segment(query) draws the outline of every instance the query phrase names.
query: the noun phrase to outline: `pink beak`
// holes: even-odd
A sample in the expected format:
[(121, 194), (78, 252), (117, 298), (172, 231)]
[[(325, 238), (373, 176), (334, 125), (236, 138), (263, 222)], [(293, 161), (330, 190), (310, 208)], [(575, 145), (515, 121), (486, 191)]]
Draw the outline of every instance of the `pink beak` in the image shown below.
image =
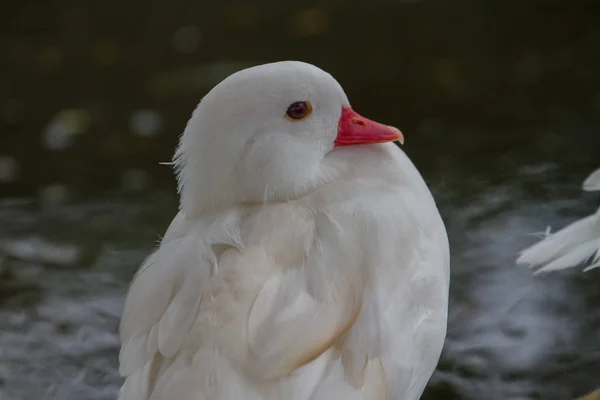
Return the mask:
[(338, 134), (334, 144), (335, 147), (341, 146), (361, 144), (383, 143), (386, 142), (397, 141), (403, 144), (404, 140), (403, 134), (397, 128), (378, 123), (361, 116), (349, 107), (343, 107), (338, 127)]

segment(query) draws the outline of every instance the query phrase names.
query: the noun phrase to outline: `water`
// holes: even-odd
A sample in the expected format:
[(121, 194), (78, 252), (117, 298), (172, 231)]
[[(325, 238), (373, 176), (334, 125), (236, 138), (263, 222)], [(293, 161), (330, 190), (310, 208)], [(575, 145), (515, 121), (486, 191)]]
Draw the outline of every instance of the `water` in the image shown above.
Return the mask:
[(0, 399), (114, 399), (120, 382), (116, 371), (117, 365), (118, 338), (116, 334), (125, 291), (136, 266), (151, 249), (158, 238), (157, 231), (167, 223), (167, 214), (175, 209), (173, 199), (163, 196), (154, 196), (149, 199), (105, 199), (74, 204), (49, 211), (40, 211), (29, 202), (17, 202), (3, 206), (0, 212), (3, 238), (0, 242), (0, 254), (4, 255), (0, 277)]

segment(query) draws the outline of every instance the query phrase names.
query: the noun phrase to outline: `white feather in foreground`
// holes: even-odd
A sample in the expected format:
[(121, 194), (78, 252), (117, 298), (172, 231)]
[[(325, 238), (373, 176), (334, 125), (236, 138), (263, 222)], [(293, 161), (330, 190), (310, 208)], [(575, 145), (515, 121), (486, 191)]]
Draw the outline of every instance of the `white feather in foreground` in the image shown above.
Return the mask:
[[(129, 289), (121, 324), (120, 373), (127, 378), (118, 397), (122, 400), (245, 400), (418, 399), (438, 362), (446, 331), (449, 278), (449, 252), (446, 232), (430, 191), (410, 160), (394, 143), (338, 146), (345, 118), (354, 118), (355, 129), (372, 126), (395, 137), (401, 132), (353, 115), (343, 90), (330, 75), (313, 66), (295, 61), (262, 65), (234, 74), (215, 87), (200, 103), (184, 132), (175, 160), (179, 170), (181, 210), (170, 225), (159, 248), (142, 265)], [(287, 106), (299, 100), (310, 102), (313, 113), (303, 120), (285, 119)]]
[[(548, 272), (577, 266), (587, 262), (586, 271), (600, 266), (600, 208), (596, 213), (574, 222), (562, 229), (552, 234), (548, 232), (543, 240), (522, 251), (517, 260), (517, 264), (533, 268), (539, 268), (536, 273)], [(600, 168), (591, 174), (583, 183), (583, 191), (600, 191)]]

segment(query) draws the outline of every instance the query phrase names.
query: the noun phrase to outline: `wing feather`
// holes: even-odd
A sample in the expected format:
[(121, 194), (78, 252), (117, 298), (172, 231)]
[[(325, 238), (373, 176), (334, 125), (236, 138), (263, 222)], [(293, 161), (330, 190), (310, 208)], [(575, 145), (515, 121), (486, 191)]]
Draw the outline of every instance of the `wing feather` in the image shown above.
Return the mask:
[[(598, 262), (600, 255), (600, 208), (596, 213), (576, 221), (551, 234), (548, 232), (542, 240), (522, 250), (516, 260), (516, 264), (538, 269), (534, 273), (538, 274), (573, 267), (589, 262), (586, 266), (585, 271), (595, 268), (600, 266)], [(586, 191), (600, 191), (600, 168), (591, 174), (583, 183), (582, 188)]]
[(211, 267), (198, 257), (198, 248), (204, 245), (193, 235), (187, 235), (186, 222), (180, 213), (174, 220), (168, 230), (160, 246), (142, 265), (130, 286), (126, 299), (120, 326), (120, 333), (122, 345), (119, 356), (119, 373), (127, 378), (120, 392), (120, 398), (130, 400), (146, 400), (151, 394), (160, 371), (168, 367), (172, 361), (168, 359), (174, 356), (181, 347), (193, 323), (201, 297), (203, 281), (208, 280)]

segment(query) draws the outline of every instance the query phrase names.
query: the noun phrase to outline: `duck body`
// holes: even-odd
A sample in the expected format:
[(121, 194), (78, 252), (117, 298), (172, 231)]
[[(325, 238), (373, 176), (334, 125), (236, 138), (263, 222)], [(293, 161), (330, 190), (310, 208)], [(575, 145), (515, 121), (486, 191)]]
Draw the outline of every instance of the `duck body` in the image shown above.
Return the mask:
[(142, 265), (130, 287), (121, 324), (120, 373), (127, 378), (120, 392), (120, 400), (233, 400), (418, 399), (437, 364), (446, 334), (449, 280), (449, 249), (446, 231), (430, 191), (409, 158), (392, 142), (341, 147), (331, 150), (320, 165), (329, 177), (314, 189), (294, 198), (236, 202), (191, 216), (184, 207), (171, 223), (158, 249)]

